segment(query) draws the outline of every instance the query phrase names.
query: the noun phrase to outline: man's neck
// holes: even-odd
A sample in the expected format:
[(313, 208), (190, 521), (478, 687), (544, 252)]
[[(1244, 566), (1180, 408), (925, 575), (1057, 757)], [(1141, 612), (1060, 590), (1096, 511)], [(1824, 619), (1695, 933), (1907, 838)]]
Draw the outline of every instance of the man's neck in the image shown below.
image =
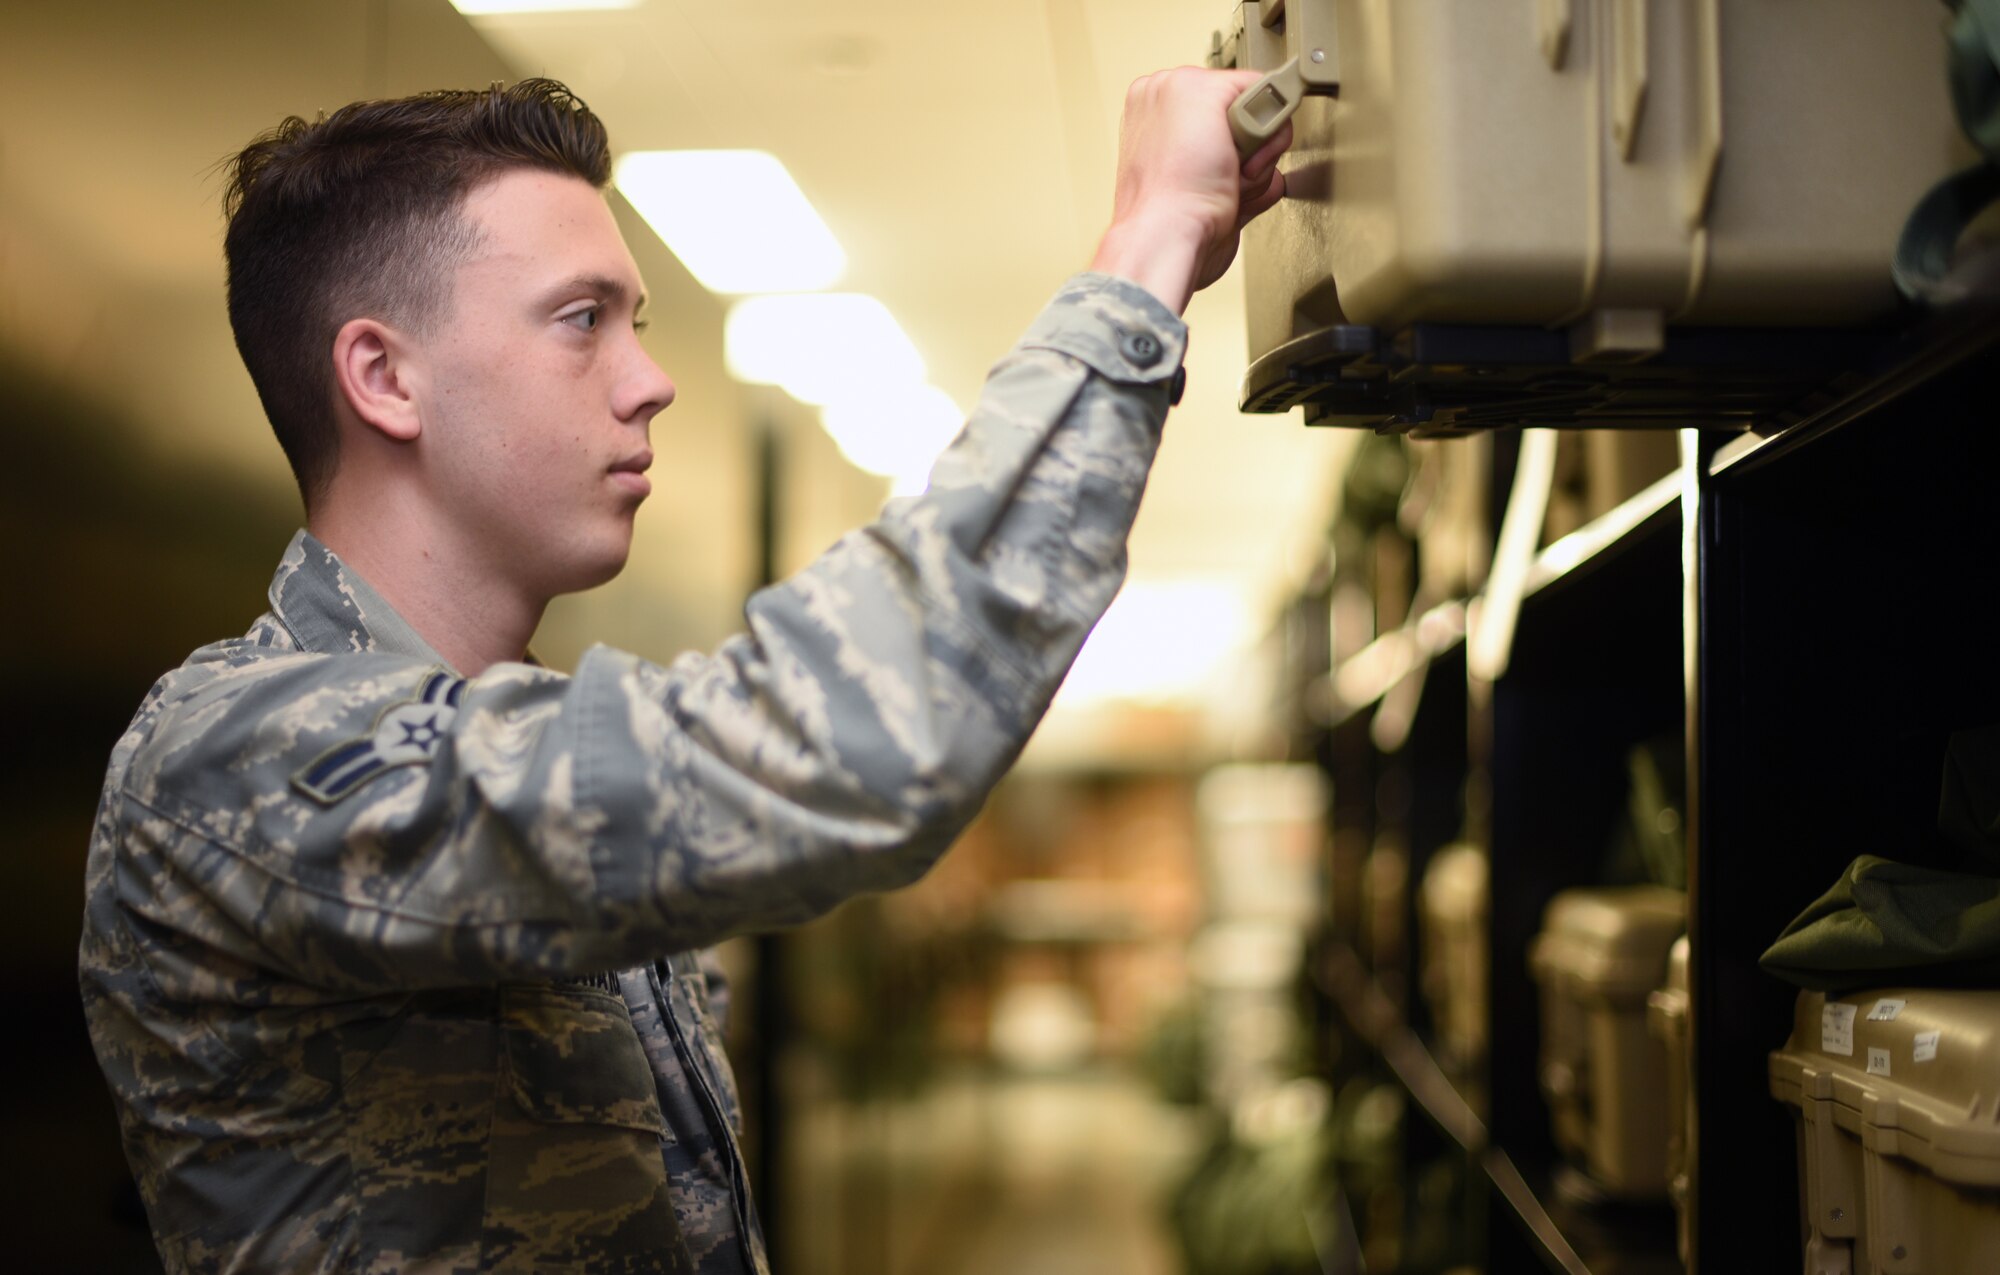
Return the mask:
[(337, 508), (314, 512), (307, 529), (372, 586), (408, 625), (461, 675), (474, 678), (492, 664), (522, 659), (549, 599), (526, 595), (515, 583), (496, 577), (489, 565), (445, 536), (427, 536), (394, 519), (350, 519)]

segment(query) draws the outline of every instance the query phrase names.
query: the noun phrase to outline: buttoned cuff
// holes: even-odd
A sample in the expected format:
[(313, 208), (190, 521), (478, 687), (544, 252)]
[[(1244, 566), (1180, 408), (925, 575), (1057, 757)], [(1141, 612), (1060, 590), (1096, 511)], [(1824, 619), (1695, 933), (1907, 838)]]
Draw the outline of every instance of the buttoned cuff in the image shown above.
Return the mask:
[(1108, 379), (1129, 384), (1169, 383), (1171, 401), (1178, 403), (1185, 375), (1182, 369), (1188, 331), (1180, 318), (1142, 286), (1116, 276), (1085, 271), (1068, 280), (1024, 335), (1020, 347), (1049, 349), (1074, 357)]

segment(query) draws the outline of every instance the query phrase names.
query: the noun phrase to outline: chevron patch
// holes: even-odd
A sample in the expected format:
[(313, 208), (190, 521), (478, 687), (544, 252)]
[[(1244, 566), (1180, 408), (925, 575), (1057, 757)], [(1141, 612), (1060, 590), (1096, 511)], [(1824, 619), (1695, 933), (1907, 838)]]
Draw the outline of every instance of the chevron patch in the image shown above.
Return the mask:
[(297, 772), (291, 781), (294, 788), (320, 804), (331, 806), (358, 790), (370, 780), (397, 767), (430, 761), (454, 720), (465, 680), (438, 668), (426, 677), (416, 697), (385, 707), (369, 734), (336, 746)]

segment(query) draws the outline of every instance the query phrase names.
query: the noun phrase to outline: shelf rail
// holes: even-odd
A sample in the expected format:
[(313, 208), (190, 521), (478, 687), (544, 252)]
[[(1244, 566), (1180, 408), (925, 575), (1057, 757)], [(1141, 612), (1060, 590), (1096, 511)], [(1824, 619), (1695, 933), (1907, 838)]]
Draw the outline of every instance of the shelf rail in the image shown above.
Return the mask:
[(1427, 1117), (1477, 1164), (1523, 1226), (1551, 1268), (1572, 1275), (1592, 1274), (1507, 1153), (1491, 1143), (1486, 1126), (1365, 966), (1356, 952), (1344, 943), (1334, 943), (1321, 966), (1323, 986), (1355, 1033), (1375, 1050)]
[[(1328, 679), (1323, 725), (1335, 727), (1421, 675), (1431, 662), (1465, 641), (1487, 600), (1483, 592), (1468, 599), (1455, 599), (1427, 608), (1401, 626), (1377, 637), (1333, 670)], [(1685, 466), (1677, 468), (1590, 522), (1538, 550), (1520, 582), (1520, 596), (1523, 601), (1609, 553), (1654, 517), (1680, 500), (1688, 471)]]

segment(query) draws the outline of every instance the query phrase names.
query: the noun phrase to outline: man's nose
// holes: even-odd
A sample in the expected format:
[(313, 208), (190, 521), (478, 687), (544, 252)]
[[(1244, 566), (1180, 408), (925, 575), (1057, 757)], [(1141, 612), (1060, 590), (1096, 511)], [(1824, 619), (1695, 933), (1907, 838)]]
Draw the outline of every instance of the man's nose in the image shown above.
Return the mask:
[(655, 360), (640, 346), (635, 338), (633, 344), (633, 364), (620, 387), (619, 402), (614, 405), (619, 419), (644, 424), (671, 404), (676, 394), (676, 386)]

